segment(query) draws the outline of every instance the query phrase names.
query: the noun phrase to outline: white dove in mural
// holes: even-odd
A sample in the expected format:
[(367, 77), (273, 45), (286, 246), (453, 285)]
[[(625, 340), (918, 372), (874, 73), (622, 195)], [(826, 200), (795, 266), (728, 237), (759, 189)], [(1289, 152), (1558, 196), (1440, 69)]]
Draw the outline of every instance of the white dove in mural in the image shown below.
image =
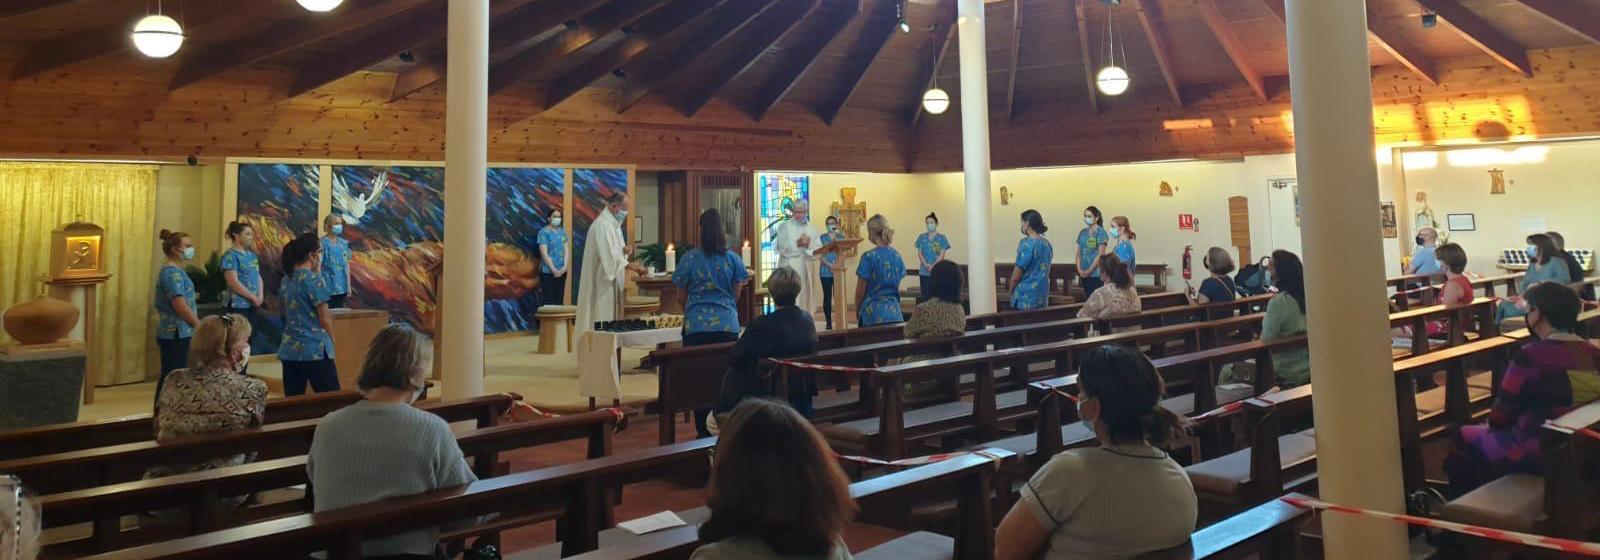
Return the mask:
[(387, 171), (381, 171), (372, 182), (372, 191), (364, 197), (353, 193), (350, 185), (341, 179), (333, 190), (336, 205), (343, 210), (345, 224), (357, 224), (366, 214), (370, 206), (376, 203), (388, 184)]

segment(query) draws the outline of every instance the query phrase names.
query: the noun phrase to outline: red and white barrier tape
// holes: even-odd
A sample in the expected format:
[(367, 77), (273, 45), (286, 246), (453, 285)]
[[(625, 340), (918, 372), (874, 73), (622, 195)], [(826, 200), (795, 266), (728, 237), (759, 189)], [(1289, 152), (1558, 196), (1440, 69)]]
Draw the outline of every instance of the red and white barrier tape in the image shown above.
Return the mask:
[(770, 359), (773, 363), (782, 366), (805, 370), (822, 371), (842, 373), (874, 373), (879, 370), (875, 368), (865, 368), (816, 364), (812, 364), (800, 362), (774, 359)]
[[(522, 400), (518, 400), (513, 402), (504, 415), (507, 418), (513, 418), (516, 410), (520, 410), (539, 418), (558, 418), (564, 415), (544, 411)], [(625, 410), (617, 407), (609, 407), (601, 410), (611, 413), (615, 417), (614, 432), (621, 432), (626, 425), (627, 416)]]
[[(1190, 418), (1190, 422), (1200, 422), (1215, 417), (1229, 415), (1237, 412), (1243, 409), (1245, 405), (1245, 400), (1225, 404), (1199, 415)], [(1279, 387), (1274, 387), (1254, 398), (1263, 397), (1277, 393), (1281, 390)]]
[(997, 466), (1002, 461), (1003, 457), (986, 449), (980, 450), (935, 454), (921, 457), (917, 457), (891, 461), (862, 456), (838, 455), (839, 458), (860, 463), (883, 466), (905, 467), (920, 466), (944, 461), (970, 455), (978, 455), (989, 459), (995, 462)]
[(1571, 553), (1600, 557), (1600, 543), (1592, 543), (1464, 524), (1415, 516), (1395, 514), (1329, 503), (1307, 498), (1284, 496), (1279, 499), (1297, 507), (1391, 520), (1400, 523), (1454, 532), (1482, 538)]
[(1595, 439), (1600, 440), (1600, 431), (1584, 427), (1576, 427), (1563, 425), (1552, 421), (1547, 421), (1544, 426), (1562, 433), (1571, 434), (1578, 434)]

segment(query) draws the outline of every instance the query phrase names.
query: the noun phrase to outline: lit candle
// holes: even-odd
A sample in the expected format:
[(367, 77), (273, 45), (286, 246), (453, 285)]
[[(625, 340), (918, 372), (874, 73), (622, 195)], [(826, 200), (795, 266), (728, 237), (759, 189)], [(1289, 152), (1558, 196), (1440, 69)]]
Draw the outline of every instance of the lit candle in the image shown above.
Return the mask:
[(674, 245), (669, 244), (665, 252), (665, 269), (668, 274), (675, 272), (676, 266), (676, 253)]
[(751, 254), (751, 246), (748, 240), (746, 240), (743, 245), (741, 251), (741, 257), (745, 265), (749, 267), (752, 263)]

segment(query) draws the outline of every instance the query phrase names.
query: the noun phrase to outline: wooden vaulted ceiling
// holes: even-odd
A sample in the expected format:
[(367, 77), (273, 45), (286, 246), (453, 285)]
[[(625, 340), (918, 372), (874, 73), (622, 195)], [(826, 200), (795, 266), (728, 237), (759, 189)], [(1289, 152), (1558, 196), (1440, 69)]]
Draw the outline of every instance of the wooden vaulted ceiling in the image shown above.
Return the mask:
[[(954, 0), (911, 0), (902, 8), (913, 32), (898, 31), (898, 0), (492, 0), (490, 92), (495, 96), (533, 96), (533, 114), (560, 106), (588, 87), (615, 91), (617, 114), (652, 96), (691, 120), (712, 102), (729, 104), (756, 126), (780, 103), (802, 107), (831, 126), (846, 109), (890, 114), (912, 129), (929, 118), (920, 111), (921, 92), (936, 82), (959, 98)], [(153, 65), (171, 65), (169, 91), (226, 81), (245, 68), (271, 67), (288, 73), (286, 98), (309, 95), (346, 76), (363, 72), (395, 73), (391, 102), (445, 86), (446, 0), (348, 0), (334, 12), (314, 15), (289, 0), (164, 0), (165, 11), (183, 21), (189, 40), (172, 60), (154, 61), (132, 52), (126, 33), (154, 0), (6, 0), (0, 3), (0, 42), (14, 43), (23, 53), (10, 70), (12, 81), (36, 79), (114, 57), (130, 72)], [(1263, 102), (1286, 89), (1287, 61), (1283, 0), (1122, 0), (1115, 6), (1099, 0), (988, 0), (986, 11), (991, 118), (1009, 120), (1063, 106), (1101, 111), (1101, 105), (1131, 102), (1137, 94), (1114, 100), (1095, 94), (1092, 83), (1109, 31), (1124, 50), (1135, 93), (1156, 92), (1177, 105), (1220, 84), (1245, 83)], [(1372, 64), (1402, 66), (1422, 82), (1439, 86), (1438, 60), (1487, 54), (1509, 73), (1533, 75), (1527, 51), (1600, 43), (1600, 0), (1367, 0)], [(1437, 13), (1438, 26), (1424, 28), (1421, 14)]]

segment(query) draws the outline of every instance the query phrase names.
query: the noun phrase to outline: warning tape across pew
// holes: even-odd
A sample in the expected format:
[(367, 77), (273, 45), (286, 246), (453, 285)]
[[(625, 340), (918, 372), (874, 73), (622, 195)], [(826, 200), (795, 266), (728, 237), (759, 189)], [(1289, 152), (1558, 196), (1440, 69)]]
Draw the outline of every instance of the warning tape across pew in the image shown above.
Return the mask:
[(1396, 514), (1335, 504), (1298, 496), (1284, 496), (1279, 500), (1297, 507), (1388, 520), (1404, 524), (1453, 532), (1481, 538), (1577, 554), (1600, 557), (1600, 544), (1531, 534), (1446, 521), (1409, 515)]

